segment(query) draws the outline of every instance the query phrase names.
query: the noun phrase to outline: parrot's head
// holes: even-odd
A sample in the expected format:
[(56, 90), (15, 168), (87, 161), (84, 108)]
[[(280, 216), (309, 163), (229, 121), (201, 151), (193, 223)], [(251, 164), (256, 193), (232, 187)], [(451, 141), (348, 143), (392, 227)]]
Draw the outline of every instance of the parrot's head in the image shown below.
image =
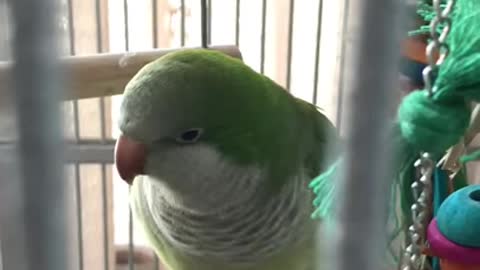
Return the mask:
[(167, 191), (178, 202), (187, 204), (191, 207), (209, 207), (233, 200), (248, 189), (257, 189), (268, 173), (266, 169), (275, 153), (281, 154), (277, 161), (282, 161), (281, 147), (288, 149), (289, 145), (282, 145), (282, 129), (287, 128), (281, 115), (289, 109), (282, 109), (282, 101), (288, 94), (266, 77), (257, 73), (242, 62), (222, 53), (204, 49), (191, 49), (167, 54), (143, 67), (126, 86), (120, 110), (119, 126), (121, 134), (117, 141), (115, 157), (116, 166), (120, 176), (131, 184), (138, 175)]

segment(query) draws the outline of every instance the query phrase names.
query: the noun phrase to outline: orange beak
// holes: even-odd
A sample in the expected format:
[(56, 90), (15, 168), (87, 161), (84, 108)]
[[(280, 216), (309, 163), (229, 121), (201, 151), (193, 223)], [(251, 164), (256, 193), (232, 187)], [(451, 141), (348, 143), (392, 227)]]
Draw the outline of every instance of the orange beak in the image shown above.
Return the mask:
[(131, 185), (135, 177), (144, 173), (144, 168), (146, 160), (146, 146), (143, 144), (130, 139), (123, 135), (121, 135), (118, 139), (116, 143), (115, 150), (115, 165), (120, 176), (124, 180)]

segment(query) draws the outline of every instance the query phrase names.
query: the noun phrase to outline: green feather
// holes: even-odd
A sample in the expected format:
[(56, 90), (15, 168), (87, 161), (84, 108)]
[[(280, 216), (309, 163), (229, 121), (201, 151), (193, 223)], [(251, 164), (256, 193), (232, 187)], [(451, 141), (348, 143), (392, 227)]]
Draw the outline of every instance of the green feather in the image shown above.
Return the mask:
[[(256, 166), (268, 173), (265, 177), (273, 191), (279, 190), (289, 180), (302, 173), (306, 173), (310, 178), (314, 178), (331, 165), (338, 156), (339, 136), (335, 127), (317, 107), (294, 96), (269, 78), (256, 72), (241, 61), (216, 51), (204, 49), (189, 49), (167, 54), (142, 68), (127, 85), (121, 109), (120, 129), (125, 134), (146, 144), (150, 149), (154, 149), (156, 144), (165, 143), (178, 131), (193, 127), (201, 127), (205, 129), (200, 141), (213, 147), (232, 163), (245, 166)], [(139, 205), (143, 195), (139, 191), (140, 179), (136, 179), (133, 184), (131, 202), (135, 215), (160, 257), (174, 270), (211, 270), (215, 269), (274, 270), (309, 269), (318, 254), (316, 233), (319, 227), (310, 220), (311, 230), (303, 233), (312, 234), (298, 249), (288, 248), (273, 257), (248, 268), (237, 268), (204, 258), (188, 256), (176, 250), (160, 234), (155, 234), (156, 226), (150, 214)], [(304, 200), (311, 200), (310, 195)]]
[[(256, 165), (268, 169), (269, 175), (268, 179), (272, 179), (272, 187), (279, 188), (306, 163), (312, 178), (328, 166), (321, 160), (326, 152), (326, 147), (336, 141), (337, 135), (335, 127), (316, 107), (295, 97), (269, 78), (256, 72), (241, 61), (217, 51), (202, 49), (190, 49), (171, 53), (147, 65), (139, 71), (127, 86), (124, 94), (125, 104), (122, 109), (127, 115), (141, 115), (143, 119), (150, 119), (162, 114), (161, 108), (179, 107), (178, 115), (168, 116), (178, 119), (178, 130), (198, 126), (204, 127), (205, 131), (202, 140), (213, 146), (234, 162), (243, 165)], [(121, 125), (121, 129), (143, 141), (155, 141), (157, 134), (147, 135), (153, 129), (151, 124), (138, 121), (134, 125), (131, 120), (129, 125)], [(145, 109), (146, 98), (159, 106)], [(185, 114), (192, 114), (196, 117), (181, 117)]]

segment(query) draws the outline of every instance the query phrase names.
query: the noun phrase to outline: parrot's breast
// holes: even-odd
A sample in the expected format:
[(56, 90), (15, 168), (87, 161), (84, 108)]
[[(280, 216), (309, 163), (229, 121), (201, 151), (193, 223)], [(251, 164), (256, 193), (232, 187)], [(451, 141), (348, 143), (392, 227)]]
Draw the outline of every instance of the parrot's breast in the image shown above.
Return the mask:
[(142, 212), (137, 216), (143, 219), (143, 223), (148, 224), (149, 233), (165, 245), (186, 256), (209, 258), (214, 261), (225, 262), (241, 265), (253, 265), (285, 251), (300, 246), (312, 237), (312, 231), (315, 226), (310, 218), (311, 208), (311, 195), (307, 186), (308, 178), (302, 174), (298, 174), (280, 191), (266, 199), (253, 196), (241, 204), (234, 204), (217, 211), (206, 213), (191, 211), (174, 204), (155, 186), (154, 181), (144, 178), (139, 181), (134, 182), (133, 202), (137, 212)]

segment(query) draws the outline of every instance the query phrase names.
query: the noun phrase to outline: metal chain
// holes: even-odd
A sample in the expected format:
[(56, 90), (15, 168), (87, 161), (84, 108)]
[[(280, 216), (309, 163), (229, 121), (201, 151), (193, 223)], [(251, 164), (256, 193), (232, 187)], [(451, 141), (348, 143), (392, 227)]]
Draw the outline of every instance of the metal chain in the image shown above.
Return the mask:
[[(436, 14), (430, 24), (430, 35), (431, 39), (426, 49), (426, 54), (428, 62), (428, 66), (423, 71), (423, 77), (425, 88), (428, 92), (429, 96), (432, 96), (435, 91), (435, 87), (433, 83), (435, 74), (436, 75), (439, 67), (444, 61), (449, 53), (449, 47), (446, 41), (448, 35), (451, 29), (451, 18), (449, 17), (457, 0), (448, 0), (443, 10), (441, 6), (441, 0), (433, 0), (433, 8)], [(440, 35), (437, 31), (437, 29), (442, 23), (444, 26)], [(438, 59), (435, 62), (435, 52), (438, 51), (439, 55)]]
[[(420, 157), (414, 164), (420, 175), (418, 179), (411, 185), (414, 201), (411, 207), (412, 217), (412, 223), (408, 229), (408, 237), (407, 246), (404, 252), (403, 261), (401, 265), (401, 270), (415, 270), (432, 269), (422, 253), (422, 249), (426, 246), (426, 230), (432, 214), (432, 178), (434, 171), (436, 165), (429, 153), (421, 153)], [(449, 54), (449, 47), (446, 42), (447, 37), (451, 29), (451, 18), (449, 17), (454, 7), (456, 0), (448, 0), (446, 4), (442, 9), (441, 0), (433, 0), (433, 6), (435, 13), (434, 19), (430, 22), (430, 31), (431, 39), (426, 49), (426, 53), (428, 61), (428, 65), (423, 71), (423, 78), (428, 95), (432, 97), (435, 91), (434, 80), (440, 66)], [(437, 31), (438, 26), (443, 24), (443, 28), (440, 34)], [(438, 58), (435, 62), (435, 51), (438, 51)]]
[(425, 233), (430, 219), (432, 192), (432, 185), (431, 180), (435, 168), (435, 164), (428, 153), (423, 153), (419, 159), (415, 162), (414, 166), (418, 169), (421, 176), (411, 186), (413, 194), (414, 202), (411, 207), (412, 217), (413, 223), (408, 227), (409, 244), (405, 250), (404, 256), (405, 260), (402, 270), (410, 270), (425, 269), (425, 262), (422, 258), (422, 248), (425, 243)]

